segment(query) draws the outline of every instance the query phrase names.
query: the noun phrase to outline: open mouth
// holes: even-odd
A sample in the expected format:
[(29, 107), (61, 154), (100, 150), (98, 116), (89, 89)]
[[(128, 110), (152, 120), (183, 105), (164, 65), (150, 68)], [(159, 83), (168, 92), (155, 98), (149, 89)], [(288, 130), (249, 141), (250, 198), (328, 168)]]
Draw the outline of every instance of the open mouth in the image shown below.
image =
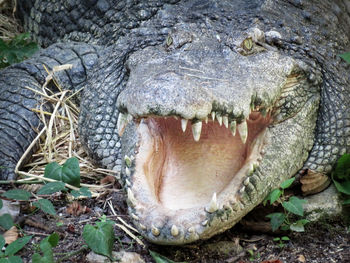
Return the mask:
[[(201, 214), (200, 220), (204, 220), (206, 214), (215, 212), (225, 204), (229, 205), (228, 198), (244, 191), (244, 185), (249, 184), (249, 176), (260, 161), (262, 148), (264, 144), (265, 132), (272, 119), (269, 113), (265, 117), (259, 112), (252, 112), (247, 120), (237, 124), (238, 120), (229, 119), (229, 117), (212, 114), (206, 119), (202, 121), (197, 120), (191, 121), (172, 116), (167, 117), (151, 116), (136, 120), (139, 138), (135, 164), (131, 177), (132, 185), (128, 191), (135, 203), (134, 217), (139, 220), (138, 212), (154, 213), (178, 224), (183, 225), (178, 215), (191, 214)], [(154, 236), (159, 236), (159, 231), (152, 231)], [(192, 222), (197, 224), (202, 222)], [(157, 217), (153, 215), (153, 219)]]
[[(264, 118), (259, 114), (252, 114), (252, 119), (238, 127), (238, 133), (234, 128), (228, 127), (228, 122), (225, 121), (226, 125), (215, 121), (188, 123), (174, 118), (160, 118), (152, 117), (142, 120), (139, 127), (141, 142), (136, 161), (136, 175), (147, 178), (148, 186), (154, 196), (155, 201), (160, 205), (170, 209), (183, 209), (207, 205), (214, 194), (219, 195), (237, 175), (243, 166), (257, 158), (254, 148), (260, 142), (259, 137), (269, 123), (269, 118)], [(202, 126), (199, 132), (198, 125)]]

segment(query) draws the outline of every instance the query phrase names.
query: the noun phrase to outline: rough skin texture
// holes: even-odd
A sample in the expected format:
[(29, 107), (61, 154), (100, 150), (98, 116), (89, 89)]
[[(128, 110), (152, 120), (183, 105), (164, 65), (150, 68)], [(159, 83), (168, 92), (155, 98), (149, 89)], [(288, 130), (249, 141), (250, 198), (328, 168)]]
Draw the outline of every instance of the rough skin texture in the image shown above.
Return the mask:
[[(59, 73), (57, 77), (64, 88), (77, 90), (84, 87), (81, 98), (80, 135), (91, 157), (102, 166), (122, 172), (122, 182), (127, 192), (134, 191), (133, 195), (128, 193), (130, 212), (142, 234), (151, 241), (164, 244), (183, 244), (202, 238), (207, 238), (232, 226), (262, 200), (266, 194), (283, 180), (302, 170), (310, 170), (329, 174), (336, 160), (350, 149), (350, 90), (349, 67), (338, 55), (350, 49), (350, 1), (253, 0), (215, 1), (122, 1), (100, 0), (30, 1), (18, 0), (18, 10), (25, 27), (44, 48), (31, 59), (3, 70), (0, 74), (0, 165), (8, 168), (0, 170), (0, 179), (15, 179), (13, 170), (17, 162), (34, 137), (40, 124), (37, 115), (30, 110), (36, 107), (39, 98), (24, 86), (39, 89), (45, 78), (44, 64), (51, 68), (55, 65), (73, 63), (73, 70)], [(139, 118), (153, 115), (162, 116), (176, 116), (196, 121), (202, 120), (213, 111), (225, 114), (230, 110), (229, 118), (240, 124), (247, 118), (251, 109), (270, 111), (274, 120), (268, 128), (267, 142), (262, 160), (243, 190), (235, 188), (236, 208), (228, 200), (230, 194), (218, 196), (219, 203), (230, 203), (230, 208), (221, 207), (213, 213), (193, 213), (195, 223), (201, 225), (191, 229), (192, 225), (182, 218), (176, 218), (176, 212), (147, 214), (141, 209), (148, 209), (147, 205), (135, 206), (134, 197), (144, 203), (148, 196), (137, 192), (137, 178), (129, 175), (135, 171), (135, 161), (126, 172), (124, 156), (131, 156), (138, 152), (139, 142), (136, 127), (140, 122)], [(209, 96), (206, 89), (188, 90), (183, 84), (175, 93), (167, 91), (169, 79), (184, 84), (184, 72), (176, 71), (181, 63), (207, 66), (202, 68), (203, 76), (213, 81), (213, 90), (217, 84), (212, 76), (224, 77), (225, 66), (237, 68), (241, 60), (243, 69), (254, 69), (251, 75), (244, 71), (231, 83), (246, 83), (251, 89), (242, 89), (242, 97), (228, 97), (220, 90), (237, 89), (237, 85), (217, 87), (217, 91)], [(176, 77), (152, 79), (154, 86), (144, 89), (138, 84), (145, 84), (148, 76), (156, 75), (166, 67), (175, 71)], [(118, 134), (118, 115), (130, 113), (136, 119), (127, 126), (122, 139)], [(295, 75), (300, 76), (300, 90), (293, 90), (283, 98), (285, 80)], [(189, 84), (199, 85), (195, 78), (189, 78)], [(257, 79), (266, 73), (266, 78)], [(181, 225), (174, 228), (173, 222)], [(228, 213), (226, 221), (222, 215)], [(258, 93), (265, 88), (266, 93)]]

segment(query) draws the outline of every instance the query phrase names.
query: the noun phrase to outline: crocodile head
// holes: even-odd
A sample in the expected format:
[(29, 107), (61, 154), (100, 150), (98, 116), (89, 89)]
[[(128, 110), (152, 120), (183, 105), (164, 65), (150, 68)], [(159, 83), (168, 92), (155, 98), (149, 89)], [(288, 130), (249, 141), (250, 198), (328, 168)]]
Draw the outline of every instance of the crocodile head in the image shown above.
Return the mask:
[(308, 66), (274, 50), (259, 50), (248, 55), (239, 53), (241, 46), (233, 48), (220, 41), (219, 36), (202, 33), (169, 37), (165, 46), (148, 47), (133, 54), (127, 62), (130, 75), (127, 85), (118, 98), (119, 115), (118, 128), (123, 137), (123, 150), (122, 181), (128, 196), (129, 213), (143, 236), (156, 244), (183, 244), (210, 237), (231, 227), (263, 200), (266, 194), (287, 178), (295, 174), (302, 167), (312, 145), (319, 101), (318, 81)]

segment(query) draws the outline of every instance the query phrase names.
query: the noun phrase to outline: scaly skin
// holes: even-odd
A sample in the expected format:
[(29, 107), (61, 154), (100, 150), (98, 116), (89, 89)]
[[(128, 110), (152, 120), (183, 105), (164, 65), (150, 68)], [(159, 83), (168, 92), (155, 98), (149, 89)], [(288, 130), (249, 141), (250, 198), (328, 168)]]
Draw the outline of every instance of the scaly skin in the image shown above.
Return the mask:
[[(348, 66), (337, 55), (349, 49), (350, 21), (350, 1), (299, 1), (295, 0), (259, 1), (147, 1), (140, 3), (108, 0), (38, 1), (19, 1), (19, 12), (26, 28), (45, 49), (29, 60), (1, 71), (0, 80), (1, 97), (0, 102), (0, 165), (10, 168), (1, 170), (1, 178), (14, 179), (13, 168), (36, 133), (32, 128), (40, 126), (38, 118), (30, 109), (36, 106), (38, 98), (24, 87), (40, 88), (45, 76), (42, 64), (52, 67), (59, 64), (74, 63), (73, 70), (60, 73), (59, 80), (66, 89), (84, 89), (81, 99), (80, 134), (88, 152), (99, 165), (122, 172), (121, 182), (128, 194), (129, 211), (141, 233), (152, 242), (163, 244), (182, 244), (209, 237), (231, 227), (260, 202), (270, 190), (299, 171), (309, 169), (324, 173), (330, 172), (337, 158), (350, 149), (349, 82)], [(166, 171), (162, 173), (158, 182), (142, 177), (142, 153), (146, 152), (145, 135), (151, 128), (153, 117), (173, 116), (190, 120), (184, 136), (190, 135), (189, 126), (194, 127), (198, 142), (193, 148), (204, 142), (204, 135), (200, 138), (199, 122), (203, 120), (203, 133), (207, 129), (204, 122), (214, 111), (218, 119), (238, 124), (236, 139), (245, 133), (244, 124), (251, 111), (267, 113), (268, 122), (257, 153), (246, 168), (243, 164), (237, 175), (227, 182), (226, 188), (220, 188), (211, 200), (213, 192), (207, 193), (208, 205), (186, 204), (185, 192), (178, 197), (186, 208), (171, 208), (172, 203), (167, 203), (168, 192), (161, 189), (172, 189), (165, 184)], [(170, 184), (179, 184), (177, 190), (181, 192), (181, 182), (175, 180)]]

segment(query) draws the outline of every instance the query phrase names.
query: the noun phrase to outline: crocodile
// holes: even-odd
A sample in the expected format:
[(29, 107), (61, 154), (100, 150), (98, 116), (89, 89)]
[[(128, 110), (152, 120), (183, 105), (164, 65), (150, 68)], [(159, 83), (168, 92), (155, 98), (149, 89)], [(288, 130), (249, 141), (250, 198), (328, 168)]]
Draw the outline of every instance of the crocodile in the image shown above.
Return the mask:
[(25, 28), (43, 48), (30, 59), (2, 70), (0, 76), (0, 155), (1, 179), (15, 179), (14, 167), (41, 127), (38, 116), (32, 111), (40, 99), (33, 89), (40, 90), (46, 76), (43, 65), (50, 69), (57, 65), (72, 64), (72, 69), (55, 73), (56, 80), (66, 89), (80, 92), (79, 136), (87, 152), (98, 165), (120, 172), (120, 182), (125, 190), (129, 213), (136, 227), (145, 238), (157, 244), (180, 245), (211, 237), (230, 228), (264, 199), (267, 194), (287, 178), (310, 171), (329, 175), (336, 160), (350, 149), (349, 67), (338, 55), (350, 49), (350, 1), (254, 0), (180, 0), (150, 1), (79, 0), (50, 1), (45, 0), (18, 0), (18, 12)]

